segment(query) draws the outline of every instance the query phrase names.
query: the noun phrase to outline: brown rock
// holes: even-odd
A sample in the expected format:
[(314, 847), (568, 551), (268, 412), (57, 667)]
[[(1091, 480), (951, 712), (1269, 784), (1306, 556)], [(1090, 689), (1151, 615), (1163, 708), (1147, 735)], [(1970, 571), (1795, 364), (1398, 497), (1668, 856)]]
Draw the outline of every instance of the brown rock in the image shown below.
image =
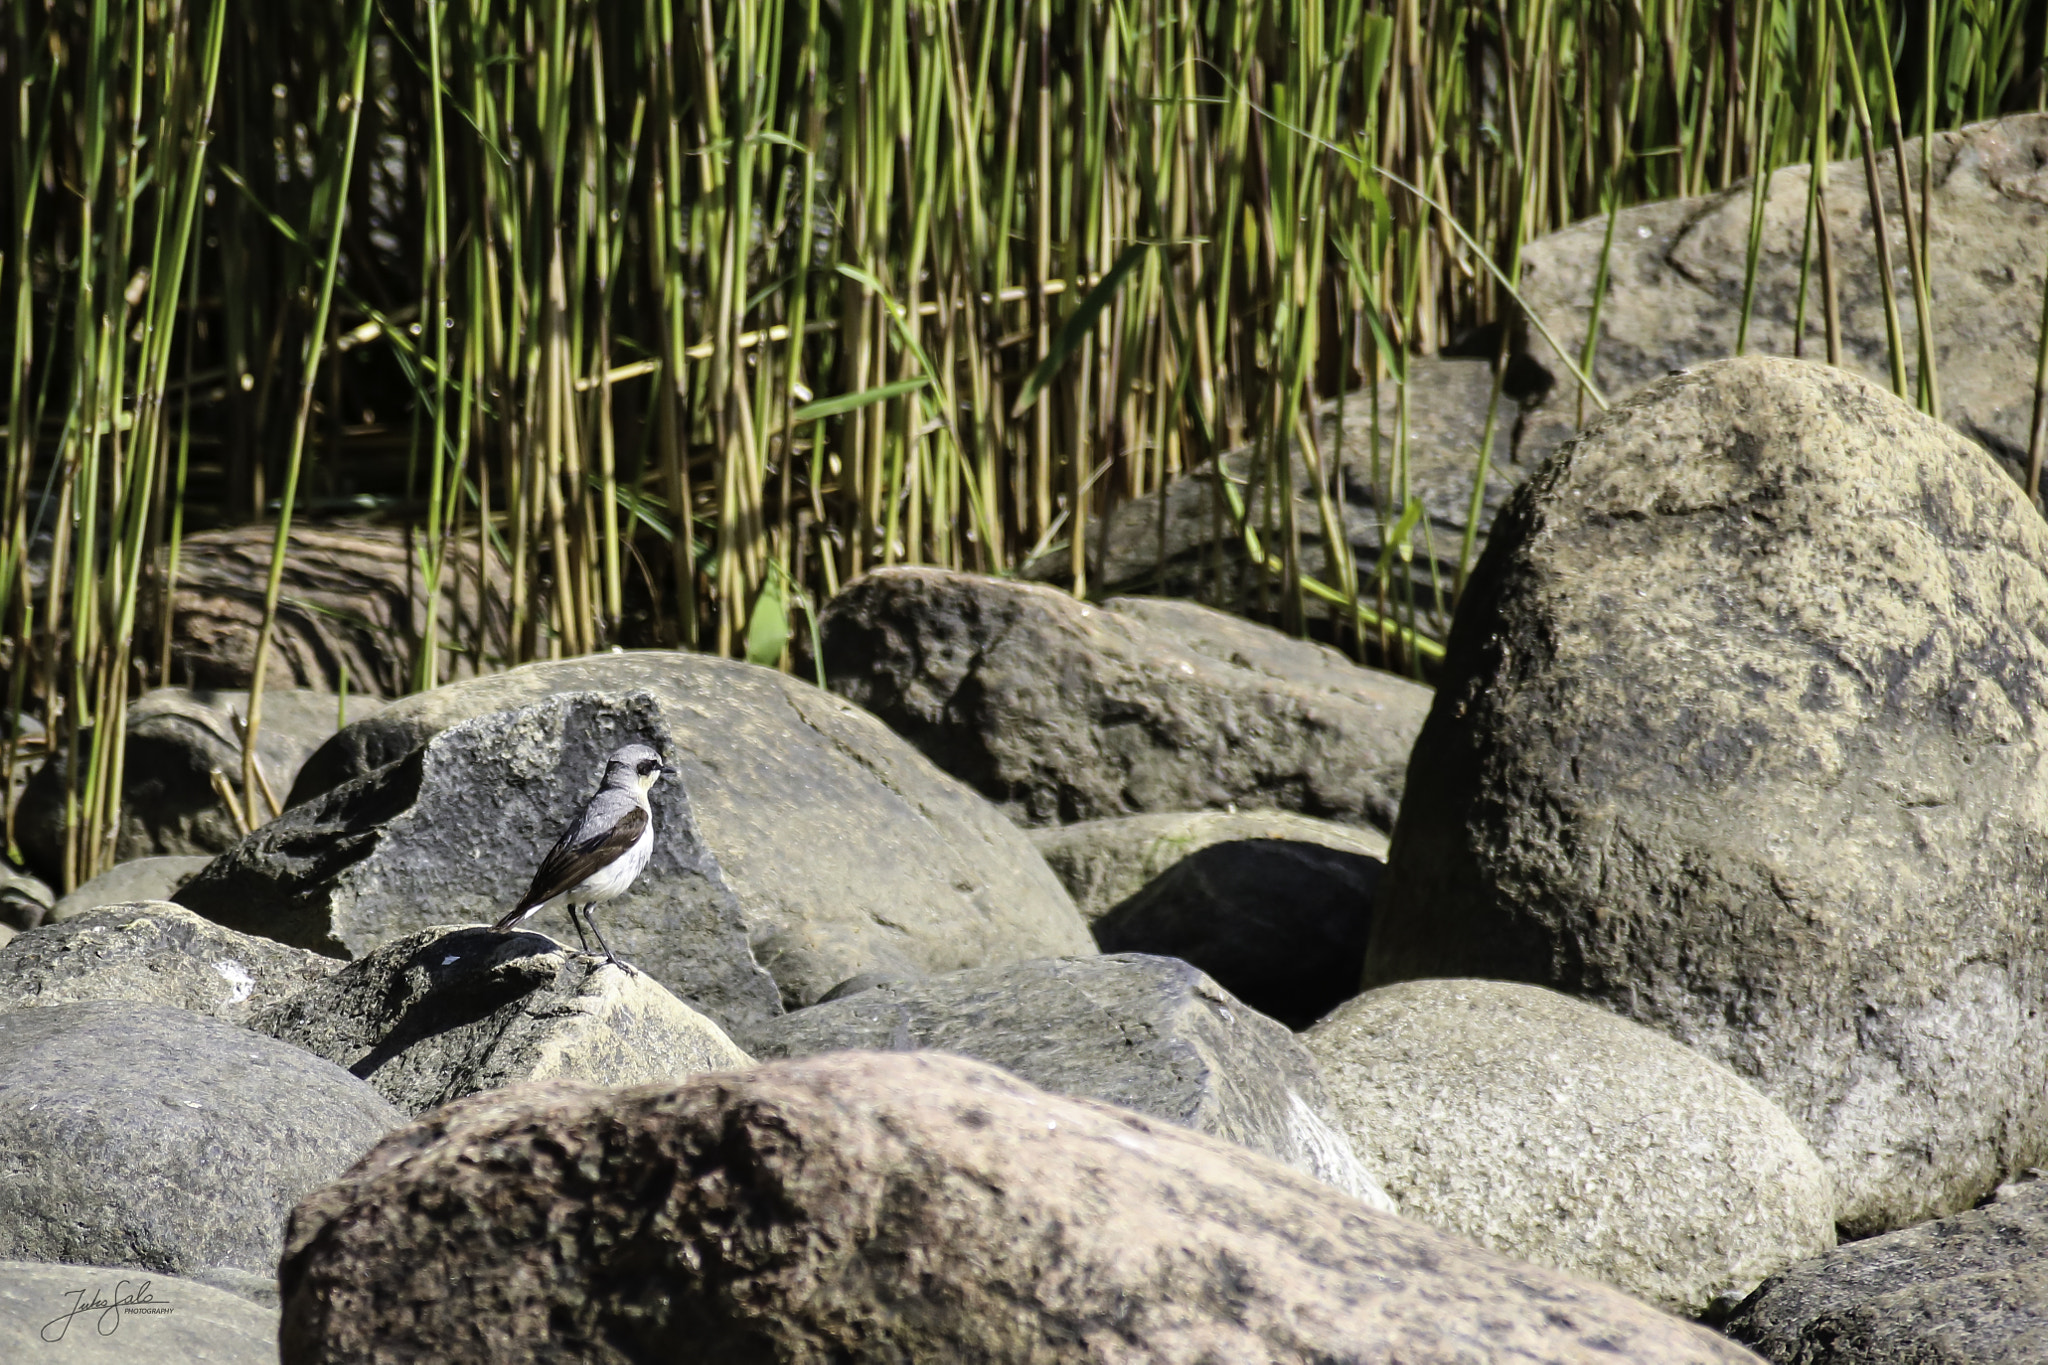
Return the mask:
[[(352, 523), (295, 526), (290, 535), (267, 687), (337, 691), (344, 665), (350, 691), (392, 698), (408, 691), (413, 655), (425, 615), (424, 595), (406, 532), (402, 528)], [(245, 689), (250, 684), (275, 528), (258, 524), (192, 535), (183, 540), (172, 606), (171, 679), (190, 686)], [(494, 560), (480, 593), (474, 547), (449, 560), (455, 586), (444, 587), (441, 605), (443, 640), (458, 644), (474, 638), (481, 611), (487, 640), (502, 641), (510, 625), (504, 565)], [(470, 654), (449, 652), (445, 681), (475, 675)], [(155, 606), (144, 617), (156, 620)]]
[(844, 589), (820, 615), (829, 687), (881, 718), (943, 769), (978, 789), (1019, 824), (1031, 826), (1159, 811), (1228, 808), (1286, 809), (1351, 824), (1388, 825), (1398, 803), (1408, 752), (1428, 705), (1429, 690), (1395, 675), (1357, 666), (1337, 651), (1185, 601), (1123, 597), (1095, 607), (1049, 587), (933, 569), (899, 568), (871, 572)]
[(1731, 1362), (1754, 1359), (1732, 1343), (1594, 1284), (1522, 1264), (1337, 1196), (1327, 1186), (1216, 1141), (1105, 1106), (1051, 1097), (980, 1063), (934, 1055), (842, 1054), (615, 1092), (560, 1081), (482, 1095), (441, 1110), (382, 1142), (355, 1169), (297, 1209), (280, 1274), (287, 1364), (377, 1360), (617, 1362), (685, 1356), (719, 1361), (1338, 1361)]

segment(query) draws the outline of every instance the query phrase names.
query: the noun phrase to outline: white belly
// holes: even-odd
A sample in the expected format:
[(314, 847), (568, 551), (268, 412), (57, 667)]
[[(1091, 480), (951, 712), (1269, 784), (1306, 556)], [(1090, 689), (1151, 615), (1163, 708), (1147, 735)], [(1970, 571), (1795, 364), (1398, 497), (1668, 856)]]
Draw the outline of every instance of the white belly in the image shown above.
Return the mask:
[(625, 854), (587, 878), (562, 898), (569, 903), (580, 904), (607, 901), (625, 892), (649, 861), (654, 841), (654, 832), (651, 825)]

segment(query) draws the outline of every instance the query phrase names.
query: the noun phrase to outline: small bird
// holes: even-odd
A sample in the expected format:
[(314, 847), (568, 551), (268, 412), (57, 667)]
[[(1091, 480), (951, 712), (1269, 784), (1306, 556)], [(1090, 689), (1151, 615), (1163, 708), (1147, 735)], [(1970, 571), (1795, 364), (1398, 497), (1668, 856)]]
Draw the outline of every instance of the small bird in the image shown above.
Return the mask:
[(497, 932), (508, 932), (551, 901), (561, 897), (587, 954), (590, 948), (583, 921), (596, 936), (606, 962), (623, 966), (598, 929), (592, 907), (623, 894), (648, 863), (654, 840), (652, 813), (647, 794), (657, 780), (677, 774), (650, 746), (635, 743), (620, 748), (607, 759), (599, 789), (543, 859), (528, 890), (516, 907), (493, 926)]

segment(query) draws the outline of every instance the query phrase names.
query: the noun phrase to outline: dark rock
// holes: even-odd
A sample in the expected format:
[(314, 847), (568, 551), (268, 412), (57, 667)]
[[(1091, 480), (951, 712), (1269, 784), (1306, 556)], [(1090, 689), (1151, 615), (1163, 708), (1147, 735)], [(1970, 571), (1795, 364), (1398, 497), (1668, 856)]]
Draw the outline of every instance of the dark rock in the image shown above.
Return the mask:
[(47, 919), (52, 922), (66, 921), (105, 906), (168, 900), (212, 860), (210, 855), (190, 856), (168, 855), (139, 858), (117, 864), (58, 900), (50, 909)]
[[(2048, 190), (2041, 169), (2048, 156), (2048, 117), (2030, 112), (1934, 136), (1928, 258), (1943, 419), (1993, 453), (2014, 477), (2023, 478), (2032, 414), (2048, 220)], [(1593, 376), (1612, 402), (1671, 372), (1732, 355), (1740, 324), (1752, 208), (1752, 187), (1745, 183), (1713, 196), (1640, 205), (1623, 211), (1616, 226)], [(1828, 208), (1839, 293), (1844, 365), (1879, 384), (1890, 384), (1887, 323), (1861, 159), (1832, 164)], [(1766, 189), (1748, 351), (1788, 355), (1793, 353), (1809, 196), (1810, 169), (1802, 163), (1775, 172)], [(1607, 222), (1598, 216), (1524, 247), (1520, 295), (1576, 362), (1583, 349)], [(1515, 446), (1525, 464), (1540, 460), (1581, 425), (1579, 386), (1535, 328), (1525, 338), (1528, 355), (1556, 381), (1538, 408), (1525, 415)], [(1878, 161), (1898, 278), (1898, 309), (1909, 378), (1918, 382), (1918, 320), (1904, 266), (1895, 164), (1888, 153)], [(1805, 356), (1827, 355), (1818, 268), (1813, 269), (1807, 293)], [(1922, 141), (1915, 138), (1904, 147), (1917, 213)]]
[(120, 1266), (175, 1275), (219, 1265), (263, 1275), (276, 1264), (290, 1208), (316, 1187), (332, 1179), (405, 1118), (358, 1079), (300, 1050), (185, 1010), (124, 1002), (95, 1002), (13, 1011), (0, 1027), (0, 1259)]
[(2048, 528), (1982, 450), (1857, 377), (1816, 365), (1754, 358), (1716, 363), (1654, 384), (1566, 447), (1509, 505), (1459, 615), (1443, 679), (1420, 739), (1378, 903), (1365, 984), (1443, 975), (1521, 979), (1592, 997), (1730, 1066), (1783, 1106), (1828, 1163), (1846, 1228), (1866, 1234), (1970, 1206), (2008, 1174), (2048, 1156), (2048, 923), (2037, 906), (2048, 859)]
[(208, 1284), (164, 1274), (142, 1274), (133, 1269), (0, 1261), (0, 1360), (65, 1365), (134, 1365), (138, 1362), (203, 1362), (207, 1365), (275, 1365), (279, 1312)]
[[(648, 651), (529, 666), (407, 698), (342, 732), (310, 762), (286, 814), (239, 845), (178, 894), (182, 902), (226, 924), (332, 954), (355, 956), (435, 923), (496, 920), (526, 890), (538, 861), (593, 791), (605, 755), (629, 740), (652, 743), (682, 770), (651, 793), (658, 832), (653, 859), (628, 893), (599, 910), (606, 938), (622, 955), (725, 1028), (803, 1005), (860, 970), (920, 973), (1093, 948), (1070, 900), (1021, 833), (874, 720), (842, 700), (773, 671), (694, 654)], [(552, 907), (528, 928), (567, 930), (566, 915)]]
[(1169, 958), (1127, 956), (1031, 961), (902, 983), (885, 983), (769, 1021), (743, 1036), (748, 1049), (766, 1060), (848, 1050), (940, 1050), (985, 1060), (1055, 1093), (1116, 1104), (1245, 1146), (1339, 1187), (1377, 1207), (1390, 1208), (1385, 1195), (1328, 1120), (1328, 1105), (1315, 1064), (1285, 1029), (1247, 1008), (1192, 966)]
[(1896, 1232), (1849, 1244), (1775, 1274), (1744, 1302), (1726, 1325), (1727, 1332), (1782, 1365), (1976, 1365), (1995, 1361), (2015, 1365), (2048, 1359), (2048, 1183), (2037, 1181), (2005, 1187), (1996, 1203)]
[(564, 1078), (609, 1085), (679, 1080), (699, 1072), (744, 1067), (752, 1061), (713, 1024), (642, 973), (568, 951), (541, 935), (441, 926), (400, 937), (271, 1007), (252, 1020), (249, 1027), (325, 1058), (366, 1081), (395, 1106), (413, 1115), (465, 1096), (525, 1080)]
[(1127, 816), (1030, 829), (1031, 842), (1069, 891), (1081, 913), (1091, 924), (1133, 896), (1184, 858), (1213, 845), (1244, 840), (1268, 840), (1306, 843), (1383, 862), (1388, 847), (1385, 835), (1371, 828), (1319, 820), (1286, 811), (1186, 811)]
[[(271, 691), (301, 687), (335, 694), (345, 681), (350, 693), (396, 698), (411, 689), (415, 654), (428, 609), (412, 536), (406, 528), (353, 522), (314, 524), (300, 520), (290, 531), (266, 690), (266, 718)], [(182, 543), (172, 613), (170, 678), (205, 687), (246, 688), (250, 684), (275, 538), (275, 526), (259, 523), (186, 536)], [(509, 572), (494, 554), (482, 579), (474, 546), (449, 557), (438, 608), (443, 642), (467, 645), (481, 634), (491, 653), (502, 655), (509, 632)], [(476, 655), (464, 648), (444, 654), (444, 681), (475, 673)], [(145, 619), (158, 619), (161, 607), (146, 601)]]
[(287, 1365), (385, 1360), (619, 1362), (676, 1356), (722, 1361), (1368, 1361), (1732, 1362), (1753, 1359), (1737, 1345), (1594, 1284), (1522, 1264), (1364, 1206), (1259, 1156), (1136, 1114), (1046, 1094), (980, 1063), (946, 1056), (847, 1054), (616, 1092), (558, 1081), (474, 1097), (425, 1117), (298, 1209), (281, 1275)]
[(1357, 997), (1302, 1037), (1322, 1069), (1340, 1124), (1405, 1214), (1503, 1253), (1609, 1283), (1662, 1308), (1695, 1317), (1732, 1305), (1767, 1275), (1835, 1244), (1834, 1200), (1819, 1157), (1784, 1113), (1737, 1075), (1661, 1035), (1599, 1008), (1540, 988), (1492, 981), (1438, 980), (1392, 986)]
[(1253, 838), (1208, 844), (1182, 859), (1092, 924), (1097, 944), (1104, 953), (1150, 953), (1182, 959), (1208, 973), (1240, 1000), (1291, 1028), (1305, 1028), (1356, 993), (1372, 921), (1372, 902), (1383, 866), (1382, 859), (1299, 839)]
[(25, 933), (0, 948), (0, 1011), (95, 1001), (124, 1001), (179, 1008), (237, 1024), (331, 974), (340, 964), (332, 959), (268, 939), (229, 930), (172, 903), (147, 902), (107, 906)]
[(1428, 690), (1404, 679), (1356, 666), (1336, 651), (1186, 602), (1122, 598), (1096, 608), (1051, 588), (930, 569), (887, 569), (868, 574), (845, 589), (821, 614), (822, 645), (829, 686), (881, 717), (940, 766), (978, 789), (1021, 824), (1041, 825), (1165, 810), (1241, 807), (1287, 809), (1349, 823), (1387, 824), (1397, 804), (1410, 745), (1427, 706)]
[[(239, 795), (242, 747), (236, 726), (249, 710), (247, 692), (161, 688), (130, 702), (127, 714), (120, 825), (114, 851), (116, 864), (161, 855), (214, 855), (232, 846), (241, 837), (230, 811), (217, 794), (210, 774), (220, 768)], [(280, 689), (266, 692), (257, 737), (258, 768), (281, 801), (304, 762), (337, 729), (341, 700), (333, 694)], [(62, 884), (64, 753), (60, 750), (31, 777), (21, 796), (16, 819), (16, 838), (33, 871), (54, 884)], [(352, 695), (347, 700), (347, 716), (354, 721), (374, 712), (380, 703)], [(259, 792), (257, 810), (247, 817), (259, 825), (270, 814)]]
[(0, 858), (0, 925), (17, 931), (34, 928), (47, 916), (56, 897), (49, 886), (31, 874)]

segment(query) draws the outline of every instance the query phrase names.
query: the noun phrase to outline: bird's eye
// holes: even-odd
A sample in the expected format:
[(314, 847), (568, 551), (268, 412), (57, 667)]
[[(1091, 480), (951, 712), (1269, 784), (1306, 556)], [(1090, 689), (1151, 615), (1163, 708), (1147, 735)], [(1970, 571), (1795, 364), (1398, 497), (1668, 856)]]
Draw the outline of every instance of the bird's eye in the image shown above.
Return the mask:
[(645, 775), (654, 771), (658, 764), (651, 760), (642, 760), (638, 765), (638, 770), (641, 775)]

